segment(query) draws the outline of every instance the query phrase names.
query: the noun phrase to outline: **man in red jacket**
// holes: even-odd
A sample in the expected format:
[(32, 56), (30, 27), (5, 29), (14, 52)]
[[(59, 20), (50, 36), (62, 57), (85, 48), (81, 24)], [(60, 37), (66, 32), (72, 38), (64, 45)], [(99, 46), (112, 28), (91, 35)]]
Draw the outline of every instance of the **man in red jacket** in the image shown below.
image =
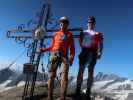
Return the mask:
[(88, 99), (89, 98), (90, 100), (91, 86), (92, 88), (93, 78), (94, 69), (97, 59), (99, 59), (100, 58), (102, 54), (103, 44), (103, 38), (102, 33), (94, 31), (95, 26), (96, 22), (94, 17), (93, 16), (89, 16), (88, 19), (88, 24), (87, 22), (88, 28), (88, 29), (81, 33), (80, 36), (80, 43), (81, 49), (82, 49), (80, 54), (79, 57), (79, 70), (77, 78), (77, 81), (76, 94), (79, 98), (80, 96), (81, 86), (83, 79), (83, 74), (86, 66), (88, 68), (88, 72), (87, 87), (86, 94)]
[[(53, 40), (52, 45), (48, 48), (41, 48), (40, 51), (42, 52), (51, 51), (51, 55), (49, 59), (50, 61), (48, 68), (49, 66), (49, 72), (48, 89), (48, 100), (53, 100), (53, 92), (54, 84), (54, 80), (56, 76), (56, 73), (58, 65), (61, 65), (61, 88), (60, 90), (61, 96), (60, 100), (65, 100), (66, 93), (68, 84), (68, 77), (69, 65), (72, 65), (75, 53), (74, 41), (73, 38), (72, 33), (68, 31), (68, 29), (69, 21), (67, 17), (61, 17), (59, 21), (60, 23), (60, 30), (56, 32), (55, 33), (53, 37)], [(68, 54), (69, 52), (70, 50), (70, 55)]]

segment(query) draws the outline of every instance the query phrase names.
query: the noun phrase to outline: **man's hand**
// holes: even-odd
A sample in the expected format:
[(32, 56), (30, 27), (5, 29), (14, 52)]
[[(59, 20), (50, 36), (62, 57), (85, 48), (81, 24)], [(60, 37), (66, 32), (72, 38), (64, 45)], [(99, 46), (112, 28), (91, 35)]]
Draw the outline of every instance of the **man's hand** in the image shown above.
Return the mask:
[(74, 57), (70, 56), (69, 61), (69, 62), (70, 67), (73, 63), (73, 58)]
[(39, 48), (39, 51), (42, 52), (44, 51), (44, 48)]
[(42, 48), (39, 48), (35, 51), (38, 53), (42, 52), (41, 51), (40, 49)]
[(100, 59), (102, 55), (102, 53), (100, 52), (97, 53), (97, 58)]

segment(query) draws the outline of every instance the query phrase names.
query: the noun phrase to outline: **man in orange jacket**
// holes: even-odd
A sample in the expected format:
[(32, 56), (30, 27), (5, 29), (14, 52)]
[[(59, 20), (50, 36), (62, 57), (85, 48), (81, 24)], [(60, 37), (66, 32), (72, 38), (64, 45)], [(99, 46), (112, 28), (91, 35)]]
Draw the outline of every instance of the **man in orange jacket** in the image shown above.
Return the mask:
[(82, 49), (80, 54), (79, 57), (79, 70), (77, 78), (76, 97), (77, 96), (78, 96), (78, 100), (80, 100), (81, 95), (80, 97), (81, 86), (83, 79), (83, 74), (86, 66), (88, 68), (88, 72), (87, 87), (86, 93), (88, 100), (92, 100), (90, 98), (91, 89), (93, 81), (94, 68), (97, 61), (97, 59), (99, 59), (100, 58), (102, 54), (103, 44), (103, 38), (102, 33), (98, 32), (97, 32), (94, 30), (96, 22), (94, 17), (93, 16), (89, 16), (88, 19), (87, 26), (88, 24), (88, 29), (81, 33), (80, 36), (80, 43), (81, 49)]
[[(72, 33), (68, 31), (68, 29), (69, 21), (67, 17), (61, 17), (59, 21), (60, 23), (60, 30), (56, 32), (55, 33), (53, 37), (53, 41), (51, 46), (48, 48), (40, 48), (41, 53), (42, 52), (51, 51), (51, 55), (49, 59), (50, 61), (48, 68), (49, 66), (49, 72), (48, 89), (48, 100), (53, 100), (53, 92), (54, 84), (54, 80), (56, 76), (56, 73), (58, 65), (61, 65), (61, 83), (60, 96), (61, 94), (60, 100), (65, 100), (66, 93), (68, 84), (68, 77), (69, 65), (72, 65), (75, 53), (74, 41), (73, 38)], [(69, 50), (70, 52), (70, 57), (69, 54)]]

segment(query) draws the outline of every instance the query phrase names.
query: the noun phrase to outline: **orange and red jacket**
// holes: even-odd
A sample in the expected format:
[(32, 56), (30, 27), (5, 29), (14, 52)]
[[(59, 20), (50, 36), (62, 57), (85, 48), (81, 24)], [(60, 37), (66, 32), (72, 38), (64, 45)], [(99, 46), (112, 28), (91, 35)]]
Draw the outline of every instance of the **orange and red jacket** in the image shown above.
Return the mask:
[[(70, 50), (70, 56), (73, 57), (74, 57), (75, 53), (75, 49), (73, 37), (71, 32), (65, 32), (64, 34), (64, 32), (60, 30), (60, 31), (55, 32), (53, 38), (52, 39), (53, 41), (50, 47), (48, 48), (41, 48), (40, 50), (43, 52), (50, 51), (54, 51), (52, 52), (57, 51), (61, 51), (59, 52), (63, 53), (63, 55), (67, 55), (69, 48)], [(65, 39), (67, 40), (64, 40), (62, 39), (65, 34), (67, 38)]]

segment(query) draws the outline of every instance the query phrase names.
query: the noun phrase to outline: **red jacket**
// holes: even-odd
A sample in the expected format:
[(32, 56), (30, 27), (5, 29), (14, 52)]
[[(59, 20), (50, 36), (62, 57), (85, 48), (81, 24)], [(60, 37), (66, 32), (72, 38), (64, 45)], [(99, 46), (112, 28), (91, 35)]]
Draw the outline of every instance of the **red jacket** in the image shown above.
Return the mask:
[[(70, 51), (70, 56), (74, 57), (75, 53), (75, 49), (73, 37), (71, 32), (67, 32), (65, 33), (62, 31), (57, 31), (56, 33), (55, 31), (53, 38), (52, 39), (53, 41), (50, 47), (48, 48), (41, 48), (42, 53), (43, 52), (48, 51), (59, 51), (63, 53), (63, 55), (67, 55), (69, 49)], [(65, 36), (66, 34), (66, 38), (65, 40)]]

